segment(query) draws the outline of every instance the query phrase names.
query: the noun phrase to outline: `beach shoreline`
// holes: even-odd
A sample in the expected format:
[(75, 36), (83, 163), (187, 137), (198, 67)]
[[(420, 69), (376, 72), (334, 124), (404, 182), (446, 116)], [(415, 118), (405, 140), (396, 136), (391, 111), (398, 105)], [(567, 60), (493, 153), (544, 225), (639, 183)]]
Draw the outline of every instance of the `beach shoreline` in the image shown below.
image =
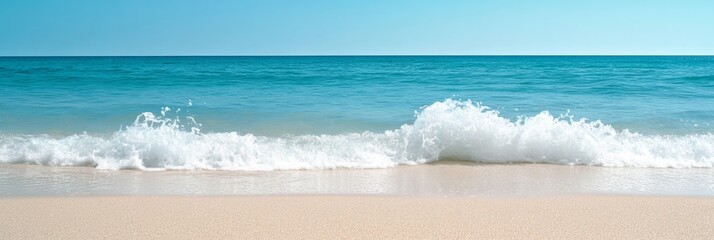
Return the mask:
[(159, 172), (128, 170), (113, 171), (101, 170), (90, 167), (69, 167), (26, 165), (0, 165), (0, 197), (31, 196), (121, 196), (176, 195), (180, 196), (293, 195), (376, 195), (430, 197), (469, 197), (492, 196), (496, 197), (594, 195), (603, 194), (689, 196), (714, 196), (714, 172), (709, 169), (686, 168), (682, 169), (630, 168), (617, 168), (586, 166), (568, 166), (544, 164), (472, 164), (468, 162), (457, 162), (441, 161), (436, 163), (377, 169), (302, 170), (247, 172), (243, 171), (163, 171)]
[(465, 238), (635, 238), (643, 239), (664, 238), (714, 238), (714, 197), (630, 195), (577, 195), (513, 197), (422, 197), (379, 195), (274, 195), (252, 196), (95, 196), (69, 197), (0, 197), (0, 239), (191, 239), (202, 238), (235, 239), (375, 238), (402, 239)]

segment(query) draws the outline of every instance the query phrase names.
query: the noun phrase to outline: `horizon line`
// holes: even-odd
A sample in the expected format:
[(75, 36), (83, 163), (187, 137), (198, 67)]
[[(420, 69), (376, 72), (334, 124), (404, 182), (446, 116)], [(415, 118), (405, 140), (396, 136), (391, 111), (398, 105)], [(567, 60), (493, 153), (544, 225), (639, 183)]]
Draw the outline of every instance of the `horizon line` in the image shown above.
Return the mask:
[(0, 55), (0, 58), (26, 57), (31, 58), (36, 57), (40, 58), (45, 57), (49, 58), (52, 57), (525, 57), (529, 56), (538, 57), (595, 57), (599, 56), (608, 57), (642, 57), (649, 56), (658, 57), (656, 56), (665, 57), (671, 56), (674, 57), (701, 57), (714, 56), (714, 54), (243, 54), (219, 54), (215, 55), (203, 54), (188, 54), (184, 55), (179, 54), (175, 55)]

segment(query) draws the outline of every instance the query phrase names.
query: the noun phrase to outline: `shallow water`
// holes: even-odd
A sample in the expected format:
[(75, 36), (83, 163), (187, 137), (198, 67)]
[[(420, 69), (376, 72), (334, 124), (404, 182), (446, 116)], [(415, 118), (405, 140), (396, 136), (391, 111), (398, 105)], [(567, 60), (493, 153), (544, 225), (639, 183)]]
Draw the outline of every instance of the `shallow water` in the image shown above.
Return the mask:
[(528, 196), (594, 194), (612, 194), (714, 196), (714, 171), (707, 169), (676, 169), (620, 168), (531, 164), (501, 165), (488, 164), (484, 165), (461, 162), (438, 162), (440, 163), (414, 166), (402, 166), (394, 168), (357, 170), (349, 169), (314, 171), (273, 171), (261, 172), (207, 171), (168, 171), (156, 172), (134, 171), (103, 171), (85, 167), (55, 167), (24, 165), (10, 165), (0, 166), (0, 196), (51, 196), (112, 195), (263, 195), (286, 194), (366, 194), (420, 196)]

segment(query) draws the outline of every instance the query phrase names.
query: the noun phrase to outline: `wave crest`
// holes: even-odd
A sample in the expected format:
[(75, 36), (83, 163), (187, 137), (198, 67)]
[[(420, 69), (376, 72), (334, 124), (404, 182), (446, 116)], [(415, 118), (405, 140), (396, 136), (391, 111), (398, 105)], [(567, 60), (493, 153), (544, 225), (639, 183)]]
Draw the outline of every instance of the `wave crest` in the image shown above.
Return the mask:
[(105, 169), (133, 169), (150, 170), (183, 169), (239, 170), (331, 169), (338, 168), (383, 168), (403, 164), (419, 164), (445, 159), (465, 160), (486, 163), (547, 163), (554, 164), (635, 167), (714, 167), (714, 134), (668, 135), (642, 135), (625, 130), (619, 131), (599, 121), (575, 120), (569, 114), (555, 117), (546, 111), (530, 117), (523, 116), (514, 121), (501, 117), (499, 112), (471, 102), (447, 99), (423, 108), (417, 114), (414, 124), (405, 124), (398, 129), (377, 133), (368, 132), (333, 135), (308, 135), (277, 137), (266, 137), (232, 132), (200, 133), (200, 126), (191, 117), (188, 124), (182, 125), (178, 119), (167, 119), (164, 113), (170, 109), (163, 109), (160, 118), (149, 113), (140, 114), (133, 125), (116, 132), (110, 137), (104, 138), (83, 134), (64, 137), (52, 137), (44, 135), (0, 136), (0, 163), (26, 163), (59, 166), (85, 165)]

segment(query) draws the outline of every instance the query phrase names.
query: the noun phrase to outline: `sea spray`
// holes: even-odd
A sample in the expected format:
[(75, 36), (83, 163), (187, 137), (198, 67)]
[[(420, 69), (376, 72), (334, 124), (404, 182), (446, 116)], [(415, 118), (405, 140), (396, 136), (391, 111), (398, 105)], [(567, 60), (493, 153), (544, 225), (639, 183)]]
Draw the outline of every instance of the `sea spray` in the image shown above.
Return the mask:
[(199, 124), (192, 118), (166, 117), (169, 108), (162, 109), (160, 117), (148, 112), (140, 114), (132, 125), (124, 128), (107, 137), (103, 137), (81, 134), (62, 137), (43, 135), (0, 135), (0, 162), (34, 164), (56, 166), (93, 166), (100, 169), (189, 170), (194, 169), (260, 171), (298, 169), (373, 168), (391, 167), (402, 164), (420, 164), (446, 159), (453, 159), (487, 163), (538, 163), (624, 167), (669, 167), (680, 168), (697, 167), (714, 168), (714, 134), (666, 135), (644, 135), (624, 130), (619, 131), (601, 121), (575, 120), (570, 114), (556, 117), (545, 111), (533, 116), (522, 116), (515, 121), (502, 117), (499, 112), (477, 103), (447, 99), (422, 108), (417, 114), (414, 123), (380, 133), (367, 132), (330, 135), (307, 135), (271, 137), (225, 132), (201, 133)]

